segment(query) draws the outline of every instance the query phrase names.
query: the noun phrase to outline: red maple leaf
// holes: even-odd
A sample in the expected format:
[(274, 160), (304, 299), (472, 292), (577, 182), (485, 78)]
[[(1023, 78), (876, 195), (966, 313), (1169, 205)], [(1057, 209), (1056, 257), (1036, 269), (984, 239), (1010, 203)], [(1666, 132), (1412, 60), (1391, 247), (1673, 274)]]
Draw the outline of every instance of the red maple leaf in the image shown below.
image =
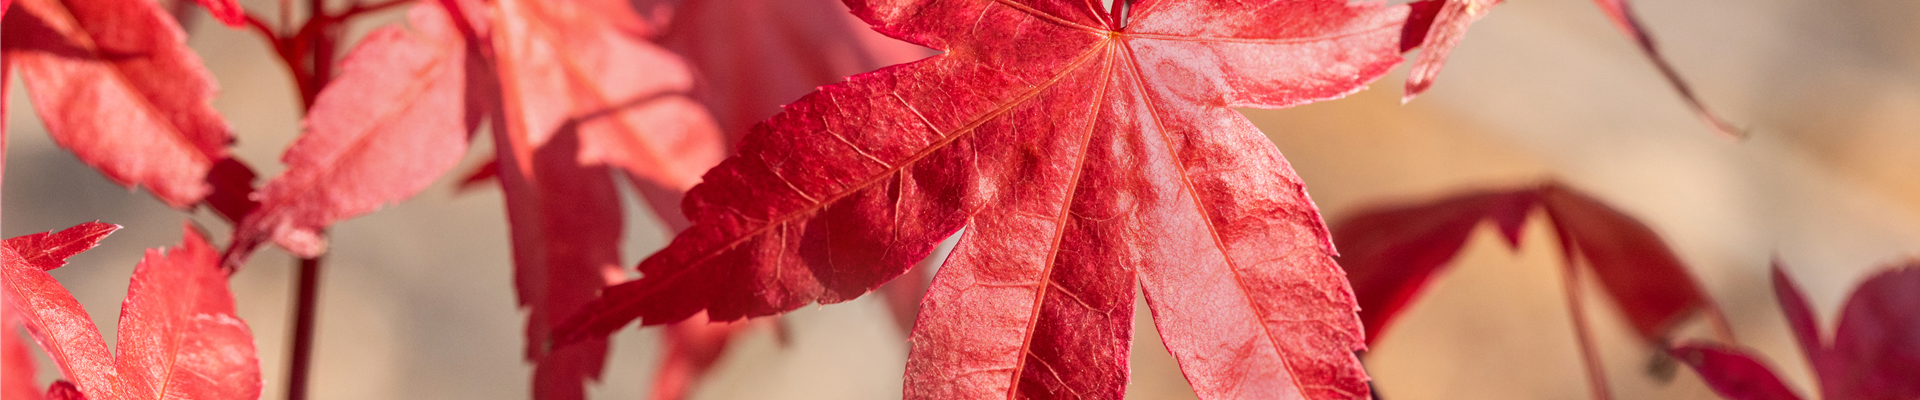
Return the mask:
[(290, 146), (282, 158), (287, 170), (266, 184), (257, 195), (259, 207), (238, 222), (228, 264), (238, 266), (261, 242), (272, 241), (299, 257), (314, 258), (326, 250), (322, 230), (338, 221), (371, 212), (382, 206), (414, 195), (455, 165), (466, 150), (470, 133), (477, 127), (482, 105), (470, 103), (468, 54), (465, 41), (437, 6), (415, 7), (408, 19), (420, 34), (410, 33), (398, 26), (386, 26), (367, 35), (345, 59), (341, 76), (322, 90), (304, 121), (304, 134)]
[(36, 380), (35, 375), (37, 368), (19, 328), (18, 317), (14, 315), (14, 307), (5, 305), (9, 302), (12, 295), (9, 290), (0, 290), (0, 398), (11, 400), (21, 400), (38, 399), (42, 397), (39, 389), (35, 384)]
[[(1452, 50), (1465, 35), (1468, 27), (1504, 0), (1421, 0), (1409, 4), (1411, 11), (1403, 34), (1402, 51), (1418, 48), (1425, 48), (1411, 68), (1402, 101), (1409, 101), (1429, 88)], [(1595, 5), (1626, 35), (1635, 43), (1694, 112), (1719, 133), (1732, 137), (1744, 137), (1744, 132), (1708, 109), (1677, 71), (1660, 53), (1652, 38), (1642, 26), (1626, 0), (1594, 0)]]
[[(1797, 341), (1818, 379), (1822, 399), (1892, 400), (1920, 398), (1920, 379), (1915, 379), (1915, 371), (1920, 371), (1920, 313), (1914, 312), (1913, 305), (1920, 304), (1920, 261), (1910, 261), (1902, 265), (1874, 275), (1855, 288), (1844, 306), (1832, 337), (1823, 339), (1817, 318), (1803, 295), (1777, 262), (1772, 273), (1775, 296)], [(1717, 393), (1734, 400), (1800, 399), (1751, 350), (1729, 345), (1693, 343), (1673, 347), (1670, 353), (1692, 367)]]
[[(719, 161), (724, 141), (703, 108), (687, 96), (694, 78), (677, 56), (647, 40), (653, 28), (624, 1), (557, 2), (502, 0), (493, 4), (491, 52), (500, 85), (502, 112), (495, 121), (496, 172), (504, 189), (514, 244), (517, 295), (522, 306), (528, 308), (527, 357), (535, 362), (534, 395), (545, 400), (584, 398), (584, 381), (600, 377), (607, 350), (605, 341), (552, 350), (551, 329), (567, 312), (584, 304), (606, 285), (627, 280), (620, 270), (621, 211), (614, 179), (616, 173), (633, 178), (636, 188), (658, 208), (677, 202), (681, 192), (700, 180), (698, 174)], [(670, 222), (675, 214), (661, 213)]]
[(1664, 343), (1668, 331), (1694, 312), (1714, 308), (1678, 258), (1651, 229), (1631, 217), (1597, 200), (1554, 182), (1521, 189), (1474, 192), (1416, 205), (1368, 210), (1334, 225), (1335, 242), (1341, 251), (1340, 262), (1359, 297), (1360, 312), (1369, 340), (1374, 340), (1454, 256), (1482, 221), (1493, 221), (1509, 245), (1517, 251), (1524, 222), (1537, 209), (1542, 209), (1553, 226), (1570, 269), (1578, 258), (1596, 277), (1642, 338), (1654, 344)]
[[(932, 56), (931, 50), (887, 37), (869, 29), (866, 23), (853, 16), (842, 2), (830, 0), (674, 0), (671, 23), (658, 42), (684, 57), (698, 79), (695, 94), (713, 115), (730, 142), (738, 142), (753, 124), (779, 113), (781, 107), (822, 85), (837, 83), (851, 75)], [(686, 397), (700, 378), (714, 365), (733, 335), (751, 325), (738, 323), (712, 323), (702, 314), (663, 329), (663, 354), (650, 397), (656, 400), (672, 400)], [(884, 285), (887, 302), (903, 332), (909, 332), (926, 287), (925, 268), (913, 268), (907, 276)], [(669, 202), (655, 202), (656, 210), (676, 231), (685, 229), (689, 222), (679, 212), (678, 194)]]
[(11, 239), (0, 245), (0, 272), (3, 276), (9, 307), (72, 384), (57, 384), (47, 394), (52, 398), (73, 398), (74, 391), (92, 399), (159, 399), (164, 398), (247, 399), (259, 397), (262, 384), (250, 330), (235, 314), (233, 296), (227, 288), (226, 271), (218, 265), (218, 254), (191, 224), (186, 225), (182, 245), (169, 249), (150, 249), (135, 269), (120, 315), (117, 355), (110, 355), (97, 329), (79, 303), (45, 271), (64, 265), (64, 258), (91, 247), (118, 226), (96, 223), (82, 224), (66, 231)]
[(923, 301), (907, 372), (907, 397), (1049, 396), (1053, 392), (1117, 398), (1126, 383), (1135, 285), (1143, 286), (1163, 338), (1200, 396), (1211, 398), (1259, 397), (1364, 398), (1365, 378), (1351, 352), (1362, 344), (1351, 295), (1338, 269), (1318, 213), (1276, 147), (1230, 107), (1278, 108), (1343, 96), (1378, 78), (1398, 62), (1398, 39), (1406, 8), (1328, 0), (1227, 4), (1199, 1), (1142, 1), (1120, 15), (1093, 1), (967, 1), (850, 1), (853, 11), (887, 35), (945, 51), (941, 56), (854, 77), (803, 98), (746, 136), (737, 155), (709, 172), (683, 207), (695, 225), (639, 266), (643, 279), (612, 287), (567, 326), (574, 337), (599, 337), (638, 317), (649, 325), (675, 321), (704, 310), (721, 321), (852, 299), (900, 273), (961, 227), (970, 227)]
[(227, 124), (209, 104), (217, 88), (197, 56), (184, 44), (185, 34), (167, 12), (153, 1), (77, 0), (21, 0), (22, 9), (6, 13), (3, 34), (7, 68), (19, 68), (33, 104), (55, 142), (120, 185), (143, 186), (168, 205), (184, 209), (197, 203), (215, 188), (206, 181), (210, 169), (228, 156), (226, 147), (232, 140)]

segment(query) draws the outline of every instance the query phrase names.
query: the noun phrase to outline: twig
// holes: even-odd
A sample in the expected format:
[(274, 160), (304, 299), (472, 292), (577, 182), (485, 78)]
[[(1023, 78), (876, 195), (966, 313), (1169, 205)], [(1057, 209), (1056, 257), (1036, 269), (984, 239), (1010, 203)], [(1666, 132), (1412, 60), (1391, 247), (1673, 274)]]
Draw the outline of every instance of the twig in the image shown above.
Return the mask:
[(1584, 313), (1582, 281), (1580, 277), (1580, 272), (1569, 256), (1565, 265), (1563, 277), (1564, 290), (1577, 340), (1584, 363), (1593, 400), (1610, 400), (1611, 396), (1603, 363), (1600, 357), (1590, 331), (1590, 327)]
[(246, 23), (252, 28), (257, 31), (277, 48), (280, 34), (276, 29), (268, 25), (257, 16), (251, 13), (246, 13), (245, 16)]
[(311, 367), (320, 267), (320, 258), (299, 259), (296, 286), (295, 316), (287, 391), (287, 400), (302, 400), (306, 398)]

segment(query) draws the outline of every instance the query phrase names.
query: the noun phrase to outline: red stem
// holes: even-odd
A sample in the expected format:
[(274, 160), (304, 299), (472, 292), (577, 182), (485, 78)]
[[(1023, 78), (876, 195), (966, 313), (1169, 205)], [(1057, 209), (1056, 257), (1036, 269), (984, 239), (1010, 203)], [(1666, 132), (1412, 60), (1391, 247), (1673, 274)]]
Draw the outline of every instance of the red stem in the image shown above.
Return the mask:
[(298, 263), (297, 288), (294, 315), (294, 324), (287, 391), (287, 400), (302, 400), (306, 398), (311, 364), (319, 280), (321, 261), (317, 258), (301, 259)]
[(1584, 313), (1582, 280), (1579, 271), (1570, 259), (1565, 265), (1563, 277), (1564, 291), (1577, 340), (1586, 369), (1586, 372), (1593, 400), (1612, 400), (1603, 364), (1590, 331), (1590, 327)]
[[(246, 17), (248, 25), (270, 43), (281, 60), (288, 68), (301, 94), (303, 111), (310, 111), (320, 92), (332, 79), (338, 41), (344, 31), (345, 23), (355, 17), (403, 5), (413, 0), (385, 0), (371, 4), (361, 4), (356, 0), (349, 9), (337, 15), (326, 13), (326, 0), (308, 0), (309, 17), (297, 30), (281, 31), (291, 27), (291, 0), (282, 0), (280, 4), (281, 28), (276, 29), (250, 13)], [(299, 260), (294, 307), (294, 316), (286, 395), (288, 400), (302, 400), (306, 399), (311, 367), (320, 270), (322, 266), (320, 257)]]

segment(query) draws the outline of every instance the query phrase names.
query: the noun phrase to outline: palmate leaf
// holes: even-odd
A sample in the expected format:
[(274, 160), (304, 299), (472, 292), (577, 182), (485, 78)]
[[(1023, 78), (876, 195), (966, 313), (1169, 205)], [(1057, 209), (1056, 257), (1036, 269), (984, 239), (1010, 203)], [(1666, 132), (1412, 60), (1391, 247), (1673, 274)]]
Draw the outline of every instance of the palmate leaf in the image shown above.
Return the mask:
[(29, 400), (42, 398), (41, 390), (36, 386), (36, 376), (37, 368), (21, 331), (18, 319), (14, 314), (14, 306), (6, 305), (12, 298), (11, 290), (0, 290), (0, 399), (13, 400)]
[[(681, 0), (672, 2), (670, 25), (657, 41), (683, 57), (696, 74), (695, 97), (705, 104), (729, 142), (738, 142), (754, 124), (779, 112), (782, 106), (823, 85), (837, 83), (851, 75), (932, 56), (931, 50), (887, 37), (871, 30), (838, 0)], [(749, 323), (710, 323), (702, 314), (662, 329), (663, 358), (653, 383), (652, 400), (684, 399), (715, 362), (734, 334), (745, 330)], [(923, 277), (915, 279), (897, 279), (884, 286), (887, 302), (903, 332), (908, 332), (927, 284)], [(686, 228), (689, 222), (679, 212), (678, 194), (669, 202), (654, 202), (658, 214), (677, 232)]]
[(306, 132), (281, 157), (288, 169), (267, 183), (257, 195), (261, 204), (239, 221), (227, 263), (238, 266), (261, 243), (271, 241), (300, 257), (316, 257), (326, 250), (320, 231), (338, 221), (365, 214), (418, 193), (455, 165), (466, 150), (470, 134), (477, 128), (482, 104), (473, 104), (468, 83), (469, 63), (465, 40), (457, 33), (438, 7), (416, 7), (409, 17), (418, 34), (393, 25), (369, 33), (345, 59), (341, 76), (322, 90), (303, 123)]
[[(1920, 380), (1914, 379), (1914, 371), (1920, 370), (1920, 312), (1914, 312), (1913, 304), (1920, 303), (1920, 262), (1908, 261), (1870, 277), (1853, 291), (1843, 307), (1833, 335), (1823, 339), (1816, 316), (1805, 297), (1779, 263), (1775, 264), (1772, 273), (1774, 291), (1785, 318), (1819, 383), (1823, 399), (1891, 400), (1920, 398)], [(1668, 351), (1690, 366), (1721, 396), (1734, 400), (1800, 399), (1753, 351), (1738, 346), (1687, 342)]]
[(652, 30), (626, 2), (601, 0), (570, 2), (502, 0), (492, 4), (492, 47), (503, 106), (495, 125), (496, 171), (501, 182), (513, 231), (518, 301), (528, 310), (527, 357), (535, 363), (533, 394), (540, 399), (576, 399), (584, 397), (584, 382), (600, 376), (607, 350), (605, 341), (558, 349), (550, 348), (552, 326), (608, 285), (626, 280), (620, 268), (621, 211), (614, 179), (616, 173), (633, 178), (636, 188), (656, 206), (677, 203), (680, 194), (722, 157), (724, 140), (703, 108), (686, 95), (693, 85), (692, 75), (678, 58), (640, 35)]
[(1094, 1), (902, 1), (849, 1), (852, 10), (887, 35), (947, 52), (941, 56), (853, 77), (803, 98), (747, 135), (737, 155), (713, 169), (689, 195), (685, 209), (695, 225), (639, 266), (643, 279), (612, 287), (568, 325), (570, 339), (599, 337), (637, 318), (649, 324), (672, 322), (704, 310), (721, 321), (852, 299), (900, 273), (964, 225), (969, 228), (929, 291), (913, 337), (905, 390), (910, 398), (1051, 397), (1054, 392), (1116, 398), (1125, 388), (1135, 286), (1143, 286), (1157, 326), (1197, 393), (1206, 398), (1356, 398), (1366, 396), (1365, 376), (1351, 353), (1362, 346), (1352, 295), (1333, 260), (1326, 231), (1301, 182), (1271, 143), (1231, 107), (1277, 108), (1342, 97), (1396, 66), (1405, 7), (1315, 0), (1279, 2), (1141, 1), (1121, 21)]
[(1668, 332), (1685, 318), (1713, 306), (1682, 263), (1651, 228), (1589, 196), (1553, 182), (1525, 188), (1474, 192), (1419, 204), (1368, 210), (1334, 224), (1333, 233), (1342, 255), (1338, 260), (1346, 271), (1358, 296), (1369, 341), (1376, 339), (1462, 247), (1475, 229), (1486, 220), (1498, 228), (1509, 246), (1518, 250), (1521, 230), (1535, 209), (1542, 210), (1553, 226), (1564, 257), (1570, 264), (1580, 259), (1593, 274), (1642, 339), (1655, 344), (1664, 344)]
[(83, 224), (62, 232), (9, 239), (0, 248), (0, 268), (11, 309), (72, 384), (57, 383), (48, 390), (47, 398), (77, 398), (79, 393), (90, 399), (251, 399), (260, 396), (262, 381), (250, 331), (236, 315), (233, 297), (227, 286), (227, 271), (219, 266), (218, 254), (193, 225), (186, 225), (182, 245), (168, 249), (150, 249), (136, 267), (120, 315), (115, 356), (109, 354), (100, 334), (78, 302), (46, 272), (63, 264), (65, 257), (91, 247), (118, 226), (96, 223)]
[(5, 15), (3, 37), (8, 67), (19, 70), (32, 101), (54, 141), (115, 182), (127, 186), (144, 186), (167, 205), (183, 209), (195, 205), (216, 188), (206, 181), (212, 167), (229, 156), (226, 147), (233, 139), (226, 123), (209, 104), (217, 88), (197, 56), (184, 44), (185, 34), (168, 13), (153, 1), (79, 0), (21, 0), (20, 7)]

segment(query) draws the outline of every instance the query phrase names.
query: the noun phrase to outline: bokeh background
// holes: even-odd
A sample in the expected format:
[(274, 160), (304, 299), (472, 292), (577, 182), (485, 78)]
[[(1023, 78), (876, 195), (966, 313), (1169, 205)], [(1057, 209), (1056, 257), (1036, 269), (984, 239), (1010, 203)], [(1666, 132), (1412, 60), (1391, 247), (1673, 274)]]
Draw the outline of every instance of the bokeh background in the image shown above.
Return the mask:
[[(1289, 157), (1331, 221), (1373, 205), (1422, 200), (1473, 189), (1560, 179), (1638, 217), (1662, 234), (1724, 309), (1741, 343), (1755, 347), (1803, 394), (1816, 390), (1767, 287), (1767, 266), (1776, 256), (1809, 294), (1826, 330), (1847, 293), (1865, 275), (1920, 253), (1920, 33), (1920, 2), (1906, 0), (1641, 0), (1634, 4), (1668, 56), (1708, 104), (1753, 134), (1746, 142), (1716, 136), (1685, 107), (1638, 51), (1586, 0), (1511, 0), (1474, 26), (1432, 91), (1408, 105), (1398, 104), (1404, 69), (1347, 99), (1287, 109), (1244, 111)], [(412, 200), (336, 226), (322, 286), (314, 399), (525, 398), (530, 368), (520, 360), (522, 315), (514, 306), (504, 209), (497, 189), (456, 193), (449, 177)], [(1534, 399), (1586, 397), (1588, 391), (1561, 292), (1557, 252), (1537, 220), (1516, 254), (1483, 233), (1376, 345), (1366, 361), (1380, 391), (1390, 399)], [(3, 236), (12, 237), (97, 220), (128, 226), (54, 275), (70, 287), (111, 341), (119, 302), (142, 249), (177, 243), (182, 214), (107, 182), (49, 141), (20, 88), (10, 94)], [(865, 299), (799, 310), (786, 318), (790, 338), (783, 346), (767, 328), (740, 337), (695, 399), (883, 399), (899, 397), (906, 345), (880, 301)], [(298, 134), (298, 96), (264, 41), (199, 16), (190, 38), (224, 88), (215, 104), (239, 133), (238, 155), (269, 176), (279, 173), (278, 154)], [(265, 398), (282, 398), (292, 259), (269, 249), (232, 279), (242, 315), (255, 331), (268, 383)], [(1714, 398), (1691, 372), (1648, 373), (1654, 350), (1634, 341), (1616, 311), (1597, 300), (1587, 302), (1618, 398)], [(616, 338), (612, 362), (594, 398), (644, 398), (659, 352), (657, 331), (629, 329)], [(1130, 399), (1175, 399), (1193, 397), (1141, 311)], [(626, 257), (631, 261), (665, 244), (666, 236), (643, 207), (630, 202)], [(474, 165), (491, 147), (482, 139), (463, 165)], [(356, 31), (399, 20), (392, 14), (366, 20)], [(276, 1), (242, 2), (270, 16)], [(204, 212), (190, 218), (212, 228), (223, 224)], [(1697, 322), (1680, 336), (1706, 337)], [(43, 381), (55, 375), (42, 358)]]

